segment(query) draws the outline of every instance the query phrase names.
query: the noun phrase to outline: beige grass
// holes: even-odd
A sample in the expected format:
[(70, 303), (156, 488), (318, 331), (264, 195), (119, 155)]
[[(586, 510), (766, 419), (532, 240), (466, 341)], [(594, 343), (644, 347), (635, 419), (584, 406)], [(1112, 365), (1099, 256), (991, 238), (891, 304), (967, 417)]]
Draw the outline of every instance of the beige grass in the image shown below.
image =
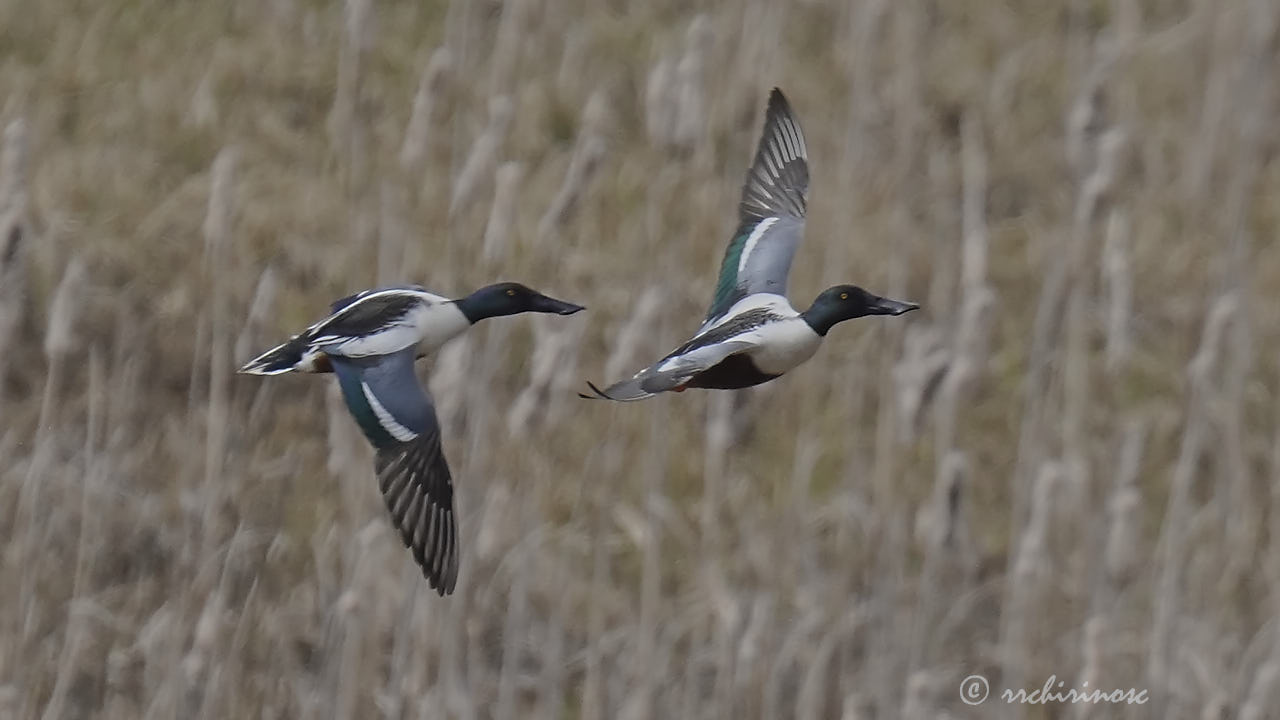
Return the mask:
[[(651, 1), (93, 3), (0, 0), (0, 654), (0, 718), (603, 718), (1268, 717), (1277, 700), (1280, 494), (1280, 301), (1277, 7), (1270, 1), (1049, 3), (836, 1), (683, 3)], [(389, 526), (372, 475), (371, 458), (325, 377), (243, 378), (229, 372), (246, 355), (319, 317), (333, 298), (379, 282), (417, 282), (454, 296), (496, 279), (518, 280), (590, 307), (574, 318), (517, 318), (485, 324), (424, 366), (440, 409), (461, 512), (462, 572), (455, 596), (431, 594)], [(691, 332), (706, 305), (770, 86), (785, 88), (807, 132), (813, 176), (808, 234), (791, 276), (797, 305), (842, 280), (926, 303), (921, 313), (839, 326), (815, 360), (785, 379), (740, 395), (692, 392), (627, 406), (577, 401), (574, 389), (637, 368)], [(960, 679), (983, 673), (994, 690), (1040, 687), (1046, 679), (1150, 691), (1147, 706), (1081, 708), (960, 702)]]

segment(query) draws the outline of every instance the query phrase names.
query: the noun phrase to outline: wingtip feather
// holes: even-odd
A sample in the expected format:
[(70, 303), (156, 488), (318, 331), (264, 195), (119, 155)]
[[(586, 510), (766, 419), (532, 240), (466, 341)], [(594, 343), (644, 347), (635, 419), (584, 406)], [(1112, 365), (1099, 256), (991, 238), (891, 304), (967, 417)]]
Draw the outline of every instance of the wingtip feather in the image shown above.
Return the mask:
[(615, 399), (607, 395), (592, 382), (588, 380), (586, 383), (594, 395), (589, 395), (582, 393), (578, 393), (580, 398), (592, 400), (599, 399), (611, 400)]

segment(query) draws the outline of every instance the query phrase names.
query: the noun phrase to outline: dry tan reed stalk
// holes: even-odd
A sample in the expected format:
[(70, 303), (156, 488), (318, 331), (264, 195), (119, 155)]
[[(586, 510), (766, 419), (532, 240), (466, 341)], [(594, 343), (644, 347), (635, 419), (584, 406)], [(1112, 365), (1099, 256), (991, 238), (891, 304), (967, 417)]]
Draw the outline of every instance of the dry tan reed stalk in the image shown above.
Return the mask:
[(524, 175), (524, 167), (520, 162), (510, 161), (500, 165), (496, 171), (494, 197), (483, 238), (482, 255), (486, 263), (494, 265), (506, 256), (517, 220), (519, 192)]
[(335, 478), (344, 486), (349, 484), (342, 479), (350, 477), (353, 481), (357, 470), (363, 465), (361, 461), (365, 453), (362, 448), (363, 438), (354, 430), (353, 423), (345, 407), (339, 386), (335, 383), (329, 383), (325, 391), (325, 406), (328, 419), (326, 448), (328, 448), (326, 467), (330, 475)]
[(209, 384), (204, 473), (204, 483), (200, 495), (202, 522), (202, 552), (211, 551), (220, 535), (216, 523), (226, 488), (223, 475), (229, 417), (229, 400), (231, 337), (226, 295), (226, 279), (231, 271), (229, 255), (232, 228), (235, 210), (234, 183), (238, 152), (233, 145), (219, 152), (210, 171), (211, 178), (207, 212), (202, 228), (204, 239), (207, 304), (210, 319)]
[(788, 708), (790, 697), (797, 684), (796, 675), (802, 665), (807, 665), (811, 648), (816, 640), (813, 634), (822, 628), (824, 617), (816, 613), (805, 613), (799, 617), (786, 634), (776, 654), (770, 676), (763, 689), (762, 704), (762, 717), (790, 717), (794, 711)]
[(1274, 715), (1276, 693), (1277, 687), (1280, 682), (1280, 664), (1273, 658), (1268, 658), (1258, 669), (1249, 688), (1248, 693), (1240, 707), (1239, 720), (1263, 720)]
[(650, 410), (650, 450), (642, 468), (644, 483), (643, 493), (645, 530), (642, 547), (639, 614), (637, 625), (638, 636), (634, 653), (634, 661), (630, 672), (635, 688), (632, 697), (632, 710), (638, 718), (651, 717), (656, 691), (661, 686), (656, 666), (658, 652), (657, 637), (661, 629), (663, 608), (662, 597), (662, 524), (658, 509), (665, 497), (666, 463), (671, 444), (668, 418), (664, 406), (655, 404)]
[[(1111, 63), (1104, 50), (1095, 54), (1093, 69), (1069, 114), (1066, 154), (1078, 177), (1071, 226), (1048, 265), (1034, 320), (1020, 434), (1010, 493), (1012, 497), (1011, 527), (1018, 531), (1029, 511), (1025, 488), (1030, 469), (1044, 451), (1043, 425), (1050, 370), (1061, 328), (1066, 327), (1067, 387), (1064, 392), (1064, 425), (1062, 432), (1066, 460), (1074, 469), (1082, 465), (1081, 434), (1087, 377), (1087, 359), (1084, 354), (1087, 327), (1084, 306), (1086, 296), (1084, 262), (1091, 245), (1089, 241), (1099, 204), (1114, 183), (1125, 134), (1114, 128), (1102, 129), (1106, 123), (1101, 105), (1104, 82), (1110, 77)], [(1000, 645), (1021, 644), (1022, 629), (1015, 627), (1024, 620), (1006, 611), (1001, 621)], [(1007, 651), (1002, 665), (1008, 670), (1021, 671), (1022, 663), (1015, 658), (1023, 649)], [(1021, 550), (1008, 556), (1010, 577), (1019, 577), (1018, 563), (1026, 563)], [(1010, 584), (1006, 591), (1005, 610), (1015, 602), (1016, 585)], [(1008, 686), (1019, 687), (1018, 681)]]
[(872, 174), (877, 164), (871, 161), (880, 144), (874, 136), (874, 125), (878, 120), (877, 111), (883, 112), (883, 103), (877, 96), (877, 88), (882, 82), (875, 57), (889, 40), (884, 24), (885, 17), (894, 4), (885, 0), (870, 0), (849, 7), (846, 31), (850, 40), (847, 44), (845, 71), (850, 79), (850, 90), (847, 103), (849, 123), (848, 134), (845, 138), (844, 179), (847, 183), (860, 183)]
[[(816, 467), (823, 453), (820, 445), (814, 438), (821, 432), (818, 428), (807, 424), (797, 427), (791, 474), (788, 485), (785, 490), (788, 494), (786, 511), (780, 514), (779, 522), (784, 536), (799, 539), (807, 538), (810, 531), (806, 526), (813, 514), (811, 493)], [(812, 543), (800, 543), (798, 547), (774, 546), (772, 567), (761, 569), (761, 576), (775, 578), (774, 582), (783, 586), (814, 587), (819, 583), (817, 578), (800, 575), (804, 570), (811, 574), (817, 565), (811, 551)]]
[(960, 269), (960, 284), (962, 296), (966, 297), (984, 288), (987, 280), (989, 234), (986, 219), (988, 180), (988, 155), (985, 145), (982, 120), (974, 110), (964, 114), (961, 123), (961, 159), (963, 196), (962, 209), (963, 236)]
[[(954, 425), (955, 408), (972, 383), (981, 376), (986, 365), (993, 310), (996, 302), (995, 293), (987, 283), (989, 233), (986, 221), (986, 211), (988, 188), (988, 154), (985, 145), (981, 120), (973, 111), (963, 115), (961, 127), (961, 156), (963, 194), (962, 213), (963, 235), (960, 268), (961, 309), (952, 342), (953, 358), (947, 374), (945, 389), (953, 407), (948, 410), (949, 424)], [(944, 447), (949, 447), (950, 437), (948, 433)]]
[(403, 186), (385, 180), (380, 186), (380, 200), (377, 230), (378, 243), (376, 285), (383, 286), (405, 282), (407, 278), (408, 268), (407, 248), (414, 231), (410, 229), (407, 219), (408, 213), (408, 200)]
[[(895, 364), (893, 369), (901, 437), (906, 441), (913, 439), (922, 420), (925, 410), (930, 404), (940, 383), (948, 373), (954, 359), (946, 347), (942, 332), (938, 326), (927, 324), (913, 324), (906, 329), (903, 345), (902, 356)], [(939, 444), (944, 448), (949, 447), (949, 441)]]
[[(65, 369), (78, 347), (76, 327), (84, 305), (87, 272), (83, 262), (76, 256), (69, 261), (51, 303), (44, 348), (48, 367), (40, 408), (36, 437), (18, 499), (18, 512), (14, 528), (14, 537), (23, 537), (21, 546), (29, 553), (39, 553), (43, 545), (41, 539), (49, 525), (47, 517), (49, 510), (42, 501), (42, 495), (53, 458), (55, 440), (61, 423), (55, 419), (56, 409), (60, 406)], [(19, 584), (19, 597), (27, 603), (35, 603), (38, 598), (34, 590), (41, 566), (38, 556), (27, 556), (23, 563)], [(31, 639), (29, 634), (37, 623), (27, 622), (23, 636), (24, 643)], [(23, 610), (24, 615), (34, 612), (34, 608), (28, 604)]]
[(522, 649), (529, 622), (529, 568), (538, 549), (537, 535), (532, 528), (532, 503), (521, 503), (520, 527), (529, 534), (508, 555), (506, 566), (512, 581), (506, 597), (507, 612), (503, 625), (503, 637), (493, 717), (497, 720), (513, 720), (521, 716), (516, 709), (516, 696), (519, 679)]
[(417, 91), (414, 97), (411, 113), (399, 155), (400, 167), (410, 181), (420, 178), (424, 170), (433, 138), (433, 130), (440, 120), (442, 102), (452, 74), (452, 55), (446, 47), (440, 47), (434, 51), (421, 74)]
[(260, 273), (245, 323), (235, 343), (234, 360), (237, 365), (247, 361), (255, 355), (270, 329), (279, 284), (274, 267), (269, 265)]
[[(807, 665), (797, 696), (794, 716), (798, 720), (819, 720), (831, 716), (828, 699), (829, 691), (828, 682), (832, 673), (833, 657), (842, 638), (840, 633), (830, 631), (817, 640), (816, 646), (806, 661)], [(904, 717), (910, 716), (904, 712)]]
[[(604, 603), (588, 603), (585, 613), (583, 664), (581, 686), (578, 708), (581, 717), (587, 720), (607, 717), (605, 686), (607, 670), (603, 647), (608, 620)], [(587, 591), (592, 597), (604, 597), (612, 586), (609, 544), (600, 540), (611, 536), (612, 526), (610, 521), (617, 493), (613, 483), (594, 483), (590, 495), (586, 534), (594, 540), (590, 544), (590, 568)], [(603, 445), (598, 463), (600, 477), (617, 477), (628, 467), (624, 444), (614, 440)]]
[(499, 95), (491, 98), (489, 102), (488, 124), (473, 144), (464, 164), (455, 179), (449, 205), (449, 217), (453, 218), (472, 207), (479, 199), (481, 193), (494, 174), (494, 170), (502, 155), (514, 111), (514, 104), (511, 96)]
[(929, 559), (933, 553), (962, 550), (968, 541), (968, 530), (963, 510), (964, 490), (968, 473), (968, 461), (964, 452), (953, 450), (946, 455), (939, 464), (941, 471), (937, 474), (933, 491), (928, 503), (918, 512), (915, 529), (917, 541), (927, 550), (925, 567), (929, 567)]
[[(1268, 464), (1268, 477), (1269, 493), (1267, 498), (1268, 516), (1268, 534), (1269, 540), (1265, 554), (1266, 560), (1264, 565), (1271, 583), (1280, 583), (1280, 402), (1276, 402), (1272, 414), (1271, 451)], [(1280, 613), (1280, 592), (1273, 592), (1270, 604), (1274, 612)]]
[(523, 47), (529, 35), (529, 25), (534, 18), (532, 14), (535, 6), (533, 0), (505, 0), (501, 4), (501, 15), (495, 40), (489, 62), (490, 73), (488, 91), (490, 95), (510, 95), (517, 89), (515, 85), (518, 78)]
[[(1082, 637), (1082, 667), (1073, 686), (1087, 692), (1097, 689), (1105, 691), (1109, 681), (1114, 679), (1104, 674), (1105, 650), (1104, 644), (1107, 636), (1109, 623), (1104, 615), (1094, 615), (1085, 622)], [(1089, 704), (1077, 704), (1073, 709), (1073, 716), (1080, 719), (1091, 717), (1097, 710)]]
[(370, 544), (383, 532), (371, 521), (358, 532), (355, 541), (349, 546), (346, 579), (343, 589), (330, 612), (335, 631), (330, 669), (331, 708), (335, 719), (358, 717), (357, 706), (359, 698), (359, 668), (366, 641), (368, 607), (364, 604), (362, 589), (367, 586), (368, 575), (372, 570), (373, 563), (367, 561), (370, 555)]
[(6, 124), (0, 140), (0, 212), (15, 213), (22, 217), (27, 210), (27, 202), (29, 191), (29, 143), (25, 118), (19, 116)]
[(373, 0), (344, 0), (344, 25), (338, 63), (338, 71), (333, 103), (326, 123), (331, 147), (339, 151), (339, 156), (350, 160), (356, 149), (353, 144), (359, 110), (363, 69), (366, 55), (373, 43)]
[(1105, 365), (1108, 372), (1114, 374), (1123, 368), (1131, 349), (1130, 317), (1132, 313), (1133, 278), (1130, 257), (1131, 250), (1129, 213), (1124, 210), (1116, 208), (1109, 213), (1104, 242), (1102, 264), (1107, 306), (1106, 311), (1106, 330)]
[(925, 671), (914, 671), (906, 680), (901, 716), (902, 720), (925, 720), (936, 717), (937, 711), (930, 697), (934, 679), (932, 673)]
[(187, 112), (184, 118), (185, 123), (195, 128), (208, 129), (216, 127), (220, 117), (220, 109), (217, 96), (217, 89), (218, 79), (221, 73), (218, 62), (219, 54), (215, 51), (213, 61), (209, 63), (192, 93)]
[(1225, 11), (1225, 5), (1223, 10), (1205, 13), (1201, 18), (1209, 35), (1203, 92), (1197, 117), (1199, 126), (1185, 145), (1182, 179), (1183, 199), (1198, 208), (1204, 208), (1209, 198), (1216, 194), (1209, 190), (1215, 167), (1215, 161), (1221, 154), (1221, 139), (1224, 134), (1223, 124), (1234, 112), (1229, 94), (1241, 60), (1238, 50), (1242, 13)]
[[(0, 212), (0, 344), (7, 347), (16, 342), (19, 328), (23, 325), (26, 316), (28, 279), (26, 229), (18, 214), (12, 211)], [(9, 362), (8, 353), (0, 354), (0, 409), (4, 408)]]
[(529, 365), (529, 382), (513, 402), (507, 417), (507, 432), (514, 437), (518, 436), (523, 428), (530, 427), (536, 415), (544, 422), (553, 424), (564, 416), (566, 401), (573, 396), (571, 388), (579, 382), (577, 375), (578, 359), (585, 323), (555, 322), (559, 318), (537, 317), (532, 319), (535, 342)]
[(1109, 581), (1118, 589), (1131, 581), (1140, 559), (1142, 496), (1141, 490), (1137, 483), (1146, 436), (1145, 428), (1141, 423), (1131, 422), (1126, 426), (1118, 465), (1115, 470), (1113, 491), (1108, 502), (1108, 530), (1103, 558)]
[(960, 309), (958, 328), (954, 337), (955, 347), (955, 356), (945, 378), (944, 390), (956, 398), (957, 402), (970, 398), (977, 382), (986, 375), (991, 334), (997, 319), (998, 296), (990, 286), (984, 285), (966, 293)]
[(676, 87), (677, 109), (673, 126), (673, 139), (675, 145), (686, 152), (693, 153), (706, 149), (705, 141), (708, 125), (709, 109), (707, 100), (706, 81), (708, 55), (713, 38), (709, 18), (705, 15), (697, 15), (687, 28), (684, 53), (674, 71)]
[(1262, 508), (1254, 499), (1254, 463), (1246, 446), (1249, 423), (1245, 413), (1255, 360), (1254, 305), (1256, 265), (1253, 231), (1247, 230), (1264, 168), (1263, 159), (1270, 134), (1266, 124), (1273, 118), (1278, 99), (1273, 79), (1280, 24), (1280, 11), (1271, 3), (1253, 1), (1244, 12), (1248, 19), (1241, 56), (1243, 66), (1234, 102), (1242, 111), (1232, 117), (1235, 125), (1233, 171), (1220, 207), (1219, 225), (1231, 240), (1224, 249), (1224, 271), (1220, 283), (1235, 296), (1239, 311), (1227, 331), (1221, 393), (1214, 403), (1221, 440), (1218, 451), (1225, 477), (1215, 485), (1215, 499), (1224, 536), (1226, 563), (1221, 565), (1220, 587), (1240, 588), (1251, 582), (1255, 567), (1254, 554), (1263, 525)]
[(1178, 620), (1183, 602), (1183, 567), (1190, 538), (1191, 490), (1209, 434), (1208, 402), (1213, 390), (1211, 376), (1218, 364), (1227, 324), (1231, 323), (1238, 310), (1234, 297), (1228, 295), (1217, 298), (1207, 315), (1199, 348), (1188, 366), (1189, 396), (1177, 458), (1171, 470), (1168, 497), (1157, 546), (1157, 555), (1153, 564), (1154, 583), (1152, 620), (1146, 664), (1146, 676), (1155, 709), (1163, 709), (1170, 687), (1172, 653), (1177, 644)]
[(1028, 635), (1034, 628), (1034, 609), (1053, 582), (1055, 559), (1050, 553), (1049, 540), (1055, 504), (1061, 494), (1060, 489), (1064, 479), (1064, 468), (1057, 462), (1047, 462), (1042, 465), (1035, 481), (1028, 522), (1014, 550), (1013, 574), (1007, 581), (1010, 587), (1002, 613), (1007, 621), (1006, 630), (1002, 632), (1000, 650), (1003, 685), (1015, 688), (1023, 687), (1033, 650)]
[(699, 516), (699, 529), (702, 561), (709, 571), (722, 553), (720, 514), (724, 499), (724, 482), (728, 468), (728, 450), (732, 435), (731, 423), (733, 403), (730, 393), (713, 393), (708, 396), (703, 455), (703, 485)]
[(878, 544), (871, 560), (870, 577), (877, 591), (867, 600), (867, 611), (874, 619), (865, 648), (864, 680), (877, 715), (901, 704), (901, 679), (906, 671), (900, 649), (902, 640), (909, 632), (896, 610), (898, 598), (905, 592), (904, 579), (907, 575), (906, 560), (908, 545), (909, 522), (901, 510), (878, 510), (882, 516), (874, 530)]
[(580, 26), (575, 25), (564, 29), (564, 34), (552, 43), (552, 47), (558, 46), (560, 55), (555, 76), (555, 86), (560, 96), (567, 98), (581, 98), (587, 94), (587, 83), (592, 82), (591, 73), (583, 72), (592, 60), (591, 54), (593, 50), (588, 32)]
[[(1046, 423), (1045, 411), (1054, 339), (1056, 332), (1060, 307), (1067, 283), (1067, 263), (1060, 250), (1054, 258), (1048, 261), (1034, 316), (1026, 374), (1023, 384), (1024, 399), (1021, 407), (1019, 434), (1009, 492), (1011, 498), (1010, 525), (1011, 536), (1015, 537), (1024, 530), (1029, 504), (1027, 489), (1033, 486), (1032, 468), (1044, 461), (1044, 427)], [(999, 644), (1003, 647), (1007, 642), (1010, 614), (1003, 611)], [(1007, 572), (1012, 577), (1017, 554), (1011, 551), (1007, 557)], [(1013, 584), (1007, 584), (1003, 606), (1007, 608), (1012, 601)]]
[(1075, 173), (1078, 182), (1083, 183), (1085, 178), (1095, 173), (1099, 159), (1097, 152), (1098, 138), (1107, 125), (1107, 110), (1106, 83), (1111, 78), (1114, 68), (1114, 56), (1100, 45), (1096, 50), (1093, 65), (1088, 71), (1077, 95), (1067, 114), (1064, 144), (1067, 163)]
[(632, 305), (634, 309), (627, 321), (612, 340), (613, 351), (605, 362), (603, 373), (604, 377), (618, 377), (627, 370), (641, 353), (644, 344), (649, 341), (657, 329), (658, 315), (666, 301), (666, 294), (658, 288), (650, 286), (644, 290), (640, 296)]
[(768, 661), (765, 645), (775, 628), (775, 611), (777, 604), (775, 598), (771, 594), (759, 593), (751, 601), (751, 608), (737, 643), (736, 654), (733, 661), (737, 669), (733, 691), (736, 696), (741, 697), (758, 688), (758, 683), (767, 676), (765, 666)]
[(538, 224), (538, 240), (545, 243), (571, 220), (586, 189), (592, 180), (607, 151), (606, 135), (608, 120), (608, 101), (604, 92), (596, 91), (589, 100), (583, 113), (582, 130), (575, 147), (563, 184)]
[(68, 262), (62, 278), (54, 294), (49, 313), (49, 322), (44, 343), (45, 355), (51, 365), (64, 359), (78, 347), (77, 326), (83, 311), (86, 298), (87, 269), (80, 257), (76, 256)]
[(189, 716), (196, 717), (194, 710), (203, 706), (209, 695), (204, 692), (204, 687), (213, 673), (211, 666), (217, 662), (219, 639), (222, 629), (226, 601), (220, 588), (210, 593), (201, 609), (192, 635), (191, 646), (183, 658), (181, 666), (187, 693), (186, 702)]
[(92, 545), (96, 535), (96, 519), (100, 516), (96, 510), (100, 467), (97, 459), (96, 438), (103, 415), (104, 392), (103, 365), (96, 348), (91, 348), (89, 358), (89, 401), (83, 460), (83, 467), (73, 471), (81, 481), (79, 489), (79, 522), (73, 580), (62, 645), (54, 686), (41, 718), (52, 719), (62, 717), (75, 670), (75, 664), (82, 656), (92, 631), (83, 612), (78, 612), (77, 599), (85, 597), (87, 593), (86, 585)]
[[(28, 146), (25, 121), (19, 118), (7, 123), (0, 141), (0, 346), (7, 347), (17, 340), (17, 332), (25, 320), (27, 306), (29, 229), (27, 223), (27, 166)], [(1, 353), (0, 358), (0, 408), (3, 408), (10, 353)]]
[[(538, 701), (541, 711), (537, 716), (542, 720), (560, 720), (564, 717), (566, 705), (565, 700), (568, 670), (566, 666), (566, 637), (568, 633), (565, 619), (571, 617), (571, 602), (569, 593), (561, 592), (551, 606), (551, 616), (546, 623), (543, 636), (538, 644), (539, 651), (543, 658), (542, 671), (537, 681), (538, 691)], [(567, 572), (565, 582), (569, 580)]]
[(186, 629), (178, 624), (184, 621), (178, 615), (178, 610), (168, 605), (163, 605), (148, 616), (146, 622), (138, 632), (134, 647), (143, 659), (144, 697), (151, 699), (146, 717), (176, 716), (179, 711), (178, 692), (183, 688), (178, 673), (181, 667), (182, 649)]
[(449, 343), (436, 354), (432, 366), (432, 379), (431, 386), (439, 418), (443, 427), (457, 426), (463, 421), (465, 396), (472, 360), (478, 352), (478, 342), (469, 332)]
[(676, 142), (676, 121), (679, 111), (678, 85), (676, 81), (675, 64), (670, 58), (662, 56), (654, 63), (647, 77), (644, 108), (645, 112), (645, 126), (650, 143), (657, 147), (668, 148), (674, 147)]
[(436, 646), (435, 639), (431, 634), (432, 629), (422, 622), (422, 611), (431, 599), (421, 593), (422, 581), (421, 573), (413, 562), (405, 562), (400, 565), (399, 591), (401, 598), (399, 611), (394, 621), (397, 632), (392, 635), (390, 658), (385, 682), (377, 692), (378, 696), (384, 699), (380, 704), (385, 713), (393, 717), (406, 715), (413, 699), (423, 704), (437, 702), (421, 671), (421, 651)]

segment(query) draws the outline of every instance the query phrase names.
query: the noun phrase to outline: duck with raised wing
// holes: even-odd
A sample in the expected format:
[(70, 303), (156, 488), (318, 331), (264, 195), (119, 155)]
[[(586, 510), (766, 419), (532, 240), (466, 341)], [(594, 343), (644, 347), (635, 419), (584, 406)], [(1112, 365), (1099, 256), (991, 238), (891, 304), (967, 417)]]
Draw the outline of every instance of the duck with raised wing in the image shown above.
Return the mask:
[(531, 312), (571, 315), (584, 307), (552, 298), (517, 283), (498, 283), (478, 290), (462, 299), (451, 299), (430, 293), (418, 286), (403, 286), (364, 291), (334, 302), (330, 315), (287, 341), (248, 362), (237, 372), (269, 376), (289, 372), (336, 373), (347, 409), (375, 449), (375, 470), (385, 503), (400, 534), (432, 588), (442, 596), (454, 590), (459, 566), (452, 478), (442, 451), (440, 427), (431, 398), (413, 372), (415, 359), (432, 352), (482, 319)]
[(830, 329), (839, 322), (868, 315), (899, 315), (918, 308), (916, 304), (880, 297), (854, 285), (837, 285), (822, 292), (807, 310), (798, 313), (785, 297), (787, 280), (794, 255), (803, 235), (809, 179), (805, 141), (799, 125), (783, 93), (775, 88), (770, 95), (762, 136), (744, 184), (739, 209), (739, 226), (724, 255), (713, 301), (700, 329), (692, 338), (653, 365), (602, 390), (589, 382), (593, 395), (579, 395), (626, 402), (644, 399), (659, 393), (694, 388), (738, 389), (767, 382), (793, 369), (813, 356)]

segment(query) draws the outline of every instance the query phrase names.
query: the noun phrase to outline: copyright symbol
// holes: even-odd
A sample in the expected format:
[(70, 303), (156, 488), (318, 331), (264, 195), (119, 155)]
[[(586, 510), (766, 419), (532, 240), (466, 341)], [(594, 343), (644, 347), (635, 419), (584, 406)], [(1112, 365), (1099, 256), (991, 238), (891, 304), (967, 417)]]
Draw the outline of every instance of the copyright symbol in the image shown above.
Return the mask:
[(983, 703), (987, 698), (989, 694), (989, 683), (984, 676), (974, 674), (967, 677), (960, 683), (960, 696), (963, 702), (968, 705), (978, 705)]

